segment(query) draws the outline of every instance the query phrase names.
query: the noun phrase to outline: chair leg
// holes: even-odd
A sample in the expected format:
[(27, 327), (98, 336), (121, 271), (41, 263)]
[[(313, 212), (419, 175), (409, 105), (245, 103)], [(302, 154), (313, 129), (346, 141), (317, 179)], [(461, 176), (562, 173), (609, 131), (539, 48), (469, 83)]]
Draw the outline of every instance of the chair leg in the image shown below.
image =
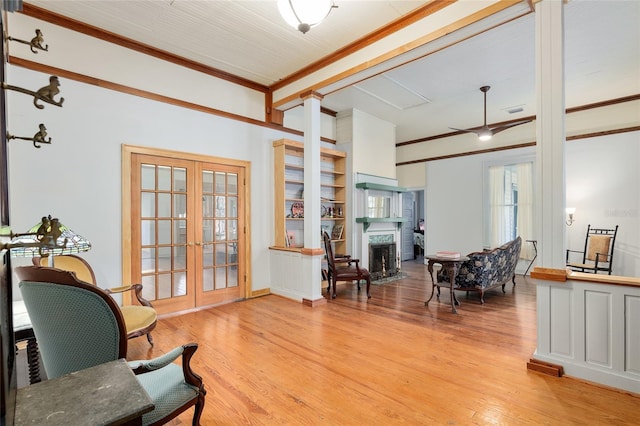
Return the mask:
[(366, 280), (366, 286), (367, 298), (371, 298), (370, 289), (371, 281), (370, 277), (367, 277)]
[(198, 396), (198, 401), (195, 405), (194, 415), (192, 423), (192, 426), (200, 426), (200, 419), (204, 408), (206, 391), (205, 391), (203, 387), (200, 391), (199, 398)]
[(154, 345), (153, 339), (150, 332), (148, 333), (147, 334), (147, 339), (151, 346), (153, 347)]
[(336, 282), (335, 275), (332, 280), (333, 290), (332, 298), (336, 298), (337, 295), (336, 290)]

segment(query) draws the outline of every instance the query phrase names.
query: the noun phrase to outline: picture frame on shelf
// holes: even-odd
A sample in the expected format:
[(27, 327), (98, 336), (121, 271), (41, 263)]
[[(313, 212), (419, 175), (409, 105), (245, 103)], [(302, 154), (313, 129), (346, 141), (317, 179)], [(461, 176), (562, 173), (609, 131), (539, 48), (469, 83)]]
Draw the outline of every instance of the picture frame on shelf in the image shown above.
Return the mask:
[(340, 240), (342, 237), (344, 226), (343, 224), (335, 224), (332, 229), (331, 234), (331, 239), (334, 240)]

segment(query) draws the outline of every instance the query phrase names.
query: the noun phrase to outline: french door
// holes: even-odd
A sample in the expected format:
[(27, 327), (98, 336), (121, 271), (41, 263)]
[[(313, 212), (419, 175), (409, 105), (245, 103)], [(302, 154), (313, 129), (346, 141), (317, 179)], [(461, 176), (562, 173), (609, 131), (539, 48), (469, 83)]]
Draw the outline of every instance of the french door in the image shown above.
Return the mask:
[(158, 313), (168, 313), (239, 300), (246, 297), (246, 250), (245, 201), (245, 166), (215, 161), (203, 161), (173, 156), (132, 153), (130, 167), (130, 208), (131, 214), (130, 274), (132, 281), (143, 283), (143, 296), (152, 302)]

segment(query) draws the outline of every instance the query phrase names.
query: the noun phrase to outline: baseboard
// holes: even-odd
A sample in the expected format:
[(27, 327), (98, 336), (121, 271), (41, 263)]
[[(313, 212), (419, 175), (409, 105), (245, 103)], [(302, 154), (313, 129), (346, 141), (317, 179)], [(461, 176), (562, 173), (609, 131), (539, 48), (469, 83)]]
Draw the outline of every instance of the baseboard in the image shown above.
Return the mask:
[(549, 375), (557, 377), (562, 377), (564, 373), (564, 368), (560, 365), (554, 364), (543, 361), (537, 360), (532, 357), (528, 363), (527, 361), (527, 369)]
[(306, 306), (313, 307), (315, 307), (327, 304), (327, 299), (323, 297), (322, 298), (314, 300), (312, 300), (304, 298), (302, 300), (302, 304)]

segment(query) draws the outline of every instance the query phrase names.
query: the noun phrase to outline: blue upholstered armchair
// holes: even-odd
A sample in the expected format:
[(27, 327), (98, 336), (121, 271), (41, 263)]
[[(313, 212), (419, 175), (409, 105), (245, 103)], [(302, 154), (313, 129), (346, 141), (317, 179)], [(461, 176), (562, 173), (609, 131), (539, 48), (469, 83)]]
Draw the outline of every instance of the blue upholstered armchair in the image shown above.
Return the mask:
[[(33, 266), (17, 267), (15, 271), (21, 282), (19, 286), (35, 333), (47, 377), (52, 378), (125, 357), (127, 350), (127, 334), (123, 317), (115, 301), (105, 292), (97, 287), (78, 280), (73, 273), (53, 268)], [(195, 406), (193, 425), (198, 425), (205, 401), (205, 390), (201, 378), (191, 370), (189, 363), (198, 345), (191, 343), (174, 349), (166, 354), (153, 360), (133, 361), (129, 364), (141, 384), (154, 402), (155, 409), (143, 416), (143, 425), (162, 425), (190, 407)], [(182, 355), (182, 366), (173, 363)]]

